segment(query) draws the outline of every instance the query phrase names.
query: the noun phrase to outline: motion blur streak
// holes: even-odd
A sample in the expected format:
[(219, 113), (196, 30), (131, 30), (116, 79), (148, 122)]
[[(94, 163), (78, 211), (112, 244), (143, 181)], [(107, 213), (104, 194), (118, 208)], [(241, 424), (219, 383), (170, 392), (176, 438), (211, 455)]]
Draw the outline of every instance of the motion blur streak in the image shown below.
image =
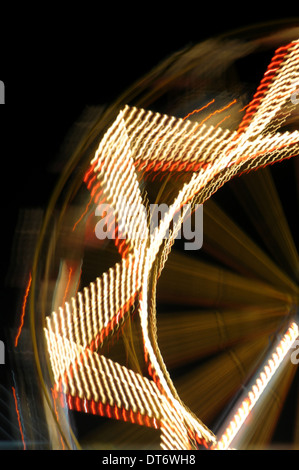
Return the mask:
[[(117, 238), (115, 243), (122, 259), (48, 316), (44, 328), (56, 393), (67, 396), (68, 408), (160, 429), (162, 449), (196, 449), (203, 445), (207, 448), (227, 448), (282, 361), (298, 333), (298, 326), (294, 323), (261, 373), (230, 428), (218, 441), (214, 434), (183, 402), (168, 372), (158, 345), (156, 319), (156, 286), (165, 265), (175, 238), (187, 213), (175, 220), (185, 203), (204, 203), (225, 183), (235, 176), (299, 154), (299, 131), (276, 132), (295, 108), (290, 99), (294, 81), (299, 80), (299, 41), (295, 41), (277, 50), (252, 101), (247, 108), (241, 124), (233, 131), (205, 123), (209, 118), (236, 105), (236, 98), (207, 116), (198, 124), (186, 119), (182, 119), (127, 105), (121, 109), (99, 143), (83, 180), (92, 196), (83, 214), (73, 225), (73, 230), (86, 214), (91, 201), (108, 203), (113, 208), (118, 224), (118, 231), (126, 236), (121, 243)], [(248, 267), (255, 273), (262, 267), (259, 281), (249, 283), (234, 274), (226, 272), (225, 283), (239, 296), (248, 299), (248, 303), (265, 299), (275, 300), (283, 306), (298, 302), (298, 289), (286, 276), (252, 245), (247, 247)], [(148, 367), (150, 379), (104, 356), (99, 350), (118, 330), (123, 321), (131, 314), (133, 307), (139, 315), (145, 361)], [(175, 173), (184, 178), (178, 192), (169, 195), (171, 204), (154, 231), (150, 234), (140, 183), (142, 177)], [(175, 256), (172, 260), (173, 270), (184, 269), (185, 281), (173, 296), (179, 298), (194, 288), (194, 284), (188, 282), (188, 268), (193, 275), (217, 279), (217, 268), (201, 269), (205, 265), (195, 261), (195, 271), (181, 262), (177, 268)], [(230, 353), (231, 367), (238, 367), (244, 376), (246, 368), (236, 353)], [(228, 313), (214, 316), (218, 331), (223, 334), (222, 321), (233, 321)], [(254, 353), (239, 345), (239, 349), (246, 361)], [(283, 314), (285, 306), (276, 312), (266, 313), (267, 320)], [(219, 300), (219, 295), (208, 291), (203, 294), (211, 301)], [(235, 237), (239, 245), (244, 245), (245, 235), (237, 231)], [(266, 285), (263, 280), (270, 275), (274, 285)], [(165, 240), (165, 234), (172, 222), (171, 236)], [(220, 293), (229, 303), (229, 290)], [(214, 349), (217, 345), (217, 340), (205, 346)], [(211, 221), (217, 209), (211, 205)], [(267, 306), (261, 302), (261, 312), (267, 312)], [(70, 270), (65, 293), (66, 297), (71, 274)], [(190, 349), (186, 354), (194, 355), (190, 341)], [(281, 283), (287, 288), (284, 292), (279, 289)], [(184, 255), (177, 255), (177, 259), (183, 262)], [(258, 340), (255, 348), (263, 350)], [(234, 341), (222, 336), (221, 341)], [(228, 257), (231, 250), (226, 246)]]
[(213, 103), (215, 102), (215, 99), (212, 99), (210, 102), (203, 106), (199, 109), (194, 110), (186, 115), (183, 119), (183, 120), (187, 119), (192, 115), (196, 113), (198, 113), (202, 111), (204, 109), (205, 109)]
[[(59, 417), (56, 404), (56, 400), (57, 398), (54, 389), (51, 389), (53, 401), (54, 409), (57, 421), (59, 421)], [(60, 436), (60, 440), (62, 449), (65, 450), (65, 445), (62, 436)]]
[(202, 120), (200, 124), (199, 125), (203, 124), (206, 121), (211, 117), (226, 110), (234, 104), (235, 104), (237, 100), (235, 99), (230, 102), (230, 103), (226, 105), (222, 108), (215, 111)]
[(26, 450), (26, 445), (23, 432), (20, 416), (18, 404), (18, 402), (15, 389), (16, 388), (12, 387), (13, 394), (17, 416), (19, 427), (20, 432), (23, 445), (23, 449)]
[(72, 267), (69, 267), (69, 271), (67, 285), (66, 287), (64, 296), (63, 301), (62, 303), (65, 304), (66, 298), (68, 294), (70, 284), (71, 280), (72, 273), (73, 269)]
[(247, 396), (241, 403), (225, 431), (218, 441), (215, 449), (222, 450), (228, 449), (230, 445), (245, 422), (249, 414), (266, 388), (274, 374), (278, 369), (287, 354), (291, 348), (299, 333), (299, 329), (297, 323), (292, 323), (288, 330), (272, 354), (262, 370), (258, 375)]
[(17, 347), (20, 335), (23, 327), (25, 314), (26, 308), (27, 300), (29, 293), (32, 280), (32, 276), (30, 272), (28, 283), (26, 289), (26, 290), (23, 301), (21, 316), (20, 324), (15, 340), (15, 347)]

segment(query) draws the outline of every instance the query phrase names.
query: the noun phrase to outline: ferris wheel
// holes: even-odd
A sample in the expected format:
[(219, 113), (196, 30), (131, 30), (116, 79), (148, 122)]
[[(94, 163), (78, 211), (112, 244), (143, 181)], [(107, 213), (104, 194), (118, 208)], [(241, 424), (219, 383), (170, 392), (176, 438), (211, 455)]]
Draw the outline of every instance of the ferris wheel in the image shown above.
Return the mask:
[[(298, 253), (278, 193), (272, 163), (281, 162), (294, 163), (299, 151), (298, 113), (299, 75), (299, 41), (294, 37), (276, 47), (255, 92), (244, 92), (236, 84), (237, 62), (256, 52), (266, 42), (256, 38), (249, 41), (212, 40), (183, 51), (156, 68), (142, 89), (135, 87), (93, 121), (83, 135), (51, 201), (37, 248), (32, 274), (31, 325), (38, 369), (48, 408), (47, 420), (56, 424), (57, 433), (51, 435), (53, 447), (113, 448), (212, 449), (265, 447), (274, 432), (282, 404), (295, 377), (298, 354)], [(186, 83), (195, 91), (180, 100), (174, 98)], [(84, 432), (81, 440), (72, 429), (72, 419)], [(192, 107), (199, 88), (204, 86), (200, 103)], [(92, 420), (92, 431), (86, 432), (85, 419)], [(223, 91), (228, 69), (231, 86)], [(239, 212), (246, 214), (240, 223), (233, 221)], [(39, 351), (43, 351), (45, 361), (41, 364)], [(122, 425), (122, 436), (114, 430)], [(44, 335), (37, 339), (39, 329)]]

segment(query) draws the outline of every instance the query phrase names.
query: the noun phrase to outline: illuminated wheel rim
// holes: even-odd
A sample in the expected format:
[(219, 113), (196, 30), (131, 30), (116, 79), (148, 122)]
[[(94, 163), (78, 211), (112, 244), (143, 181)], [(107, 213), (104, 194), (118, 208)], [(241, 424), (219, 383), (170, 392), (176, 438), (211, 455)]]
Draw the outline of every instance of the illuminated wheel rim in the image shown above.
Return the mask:
[[(137, 393), (135, 397), (132, 397), (132, 404), (128, 403), (128, 396), (133, 394), (128, 392), (122, 394), (119, 389), (116, 395), (120, 399), (124, 395), (127, 402), (126, 407), (121, 401), (118, 407), (113, 395), (109, 403), (107, 392), (102, 395), (103, 400), (95, 400), (96, 396), (100, 397), (97, 390), (93, 396), (89, 389), (87, 393), (88, 397), (92, 396), (93, 398), (88, 398), (84, 395), (87, 390), (84, 390), (84, 383), (82, 390), (78, 392), (78, 383), (83, 383), (85, 379), (79, 378), (73, 378), (76, 374), (73, 368), (71, 373), (66, 373), (67, 377), (65, 383), (63, 378), (65, 370), (61, 365), (55, 366), (52, 355), (50, 370), (54, 371), (54, 377), (56, 368), (56, 376), (55, 387), (51, 390), (53, 391), (54, 401), (58, 398), (61, 391), (63, 396), (64, 404), (71, 408), (77, 409), (83, 412), (88, 412), (94, 414), (101, 414), (110, 417), (127, 421), (135, 422), (139, 424), (160, 428), (164, 436), (163, 444), (164, 448), (172, 448), (173, 443), (172, 438), (175, 442), (175, 448), (193, 448), (202, 444), (208, 447), (212, 447), (216, 445), (216, 439), (213, 433), (186, 408), (175, 393), (175, 389), (160, 358), (157, 361), (157, 344), (153, 349), (152, 340), (146, 330), (146, 325), (148, 321), (148, 304), (152, 302), (146, 302), (147, 290), (143, 288), (147, 283), (148, 279), (153, 276), (150, 268), (140, 272), (137, 276), (137, 270), (134, 276), (134, 283), (139, 275), (144, 282), (140, 283), (138, 294), (139, 298), (139, 305), (145, 351), (146, 359), (150, 368), (150, 374), (153, 380), (151, 381), (145, 377), (144, 380), (132, 373), (125, 377), (126, 371), (116, 366), (115, 370), (111, 362), (108, 363), (104, 358), (102, 363), (94, 364), (96, 359), (92, 358), (92, 354), (98, 354), (95, 352), (101, 346), (105, 338), (113, 333), (119, 319), (123, 317), (127, 310), (131, 308), (136, 299), (135, 296), (132, 300), (132, 292), (129, 293), (125, 303), (121, 305), (118, 311), (118, 320), (113, 320), (114, 314), (111, 318), (105, 317), (104, 327), (105, 325), (104, 333), (101, 328), (89, 343), (80, 332), (82, 343), (77, 351), (74, 345), (76, 345), (75, 336), (70, 336), (69, 333), (60, 335), (62, 339), (55, 343), (58, 336), (62, 333), (64, 328), (68, 328), (64, 320), (72, 316), (72, 311), (65, 309), (64, 314), (61, 310), (56, 316), (49, 318), (49, 312), (43, 314), (48, 317), (47, 323), (45, 323), (47, 340), (48, 340), (49, 352), (53, 351), (60, 344), (61, 349), (60, 353), (67, 350), (69, 355), (68, 360), (70, 362), (64, 361), (66, 366), (74, 365), (73, 361), (83, 361), (78, 367), (78, 371), (81, 367), (93, 367), (108, 368), (108, 375), (113, 376), (117, 371), (123, 379), (123, 384), (128, 384), (129, 377), (135, 383), (135, 387), (145, 386), (148, 396), (155, 396), (151, 405), (145, 401), (141, 409), (137, 407), (138, 401), (142, 400)], [(94, 127), (94, 135), (99, 131), (99, 127), (104, 125), (107, 129), (107, 123), (111, 124), (101, 142), (105, 142), (108, 146), (112, 143), (109, 140), (109, 131), (117, 121), (122, 122), (127, 119), (128, 123), (132, 118), (133, 113), (138, 114), (138, 109), (128, 107), (121, 111), (113, 122), (109, 116), (114, 115), (115, 108), (112, 109), (111, 114), (108, 112), (98, 127)], [(97, 193), (98, 188), (92, 180), (94, 165), (92, 165), (85, 174), (85, 178), (87, 185), (91, 191), (93, 197), (97, 198), (96, 203), (102, 198), (102, 193)], [(81, 294), (79, 293), (77, 298), (79, 311), (81, 307), (83, 311), (86, 307), (86, 303), (90, 302), (89, 296), (96, 298), (95, 284), (90, 284), (90, 290), (88, 294), (86, 290)], [(275, 148), (276, 153), (280, 151), (285, 159), (285, 149), (292, 146), (292, 152), (286, 155), (289, 156), (294, 152), (294, 142), (283, 140)], [(56, 204), (57, 197), (64, 186), (68, 178), (64, 177), (61, 181), (57, 188), (56, 193), (53, 199), (53, 204), (48, 213), (44, 227), (44, 231), (50, 219), (50, 214), (53, 209), (54, 200)], [(200, 135), (201, 131), (198, 126), (191, 123), (186, 125), (186, 121), (178, 123), (178, 130), (180, 130), (180, 125), (191, 128), (190, 135), (198, 132), (198, 138), (202, 137), (203, 141), (206, 137), (206, 134)], [(244, 161), (243, 157), (235, 157), (232, 164), (248, 169), (250, 168), (248, 160)], [(108, 270), (106, 277), (102, 280), (101, 289), (108, 289), (108, 280), (115, 283), (114, 274), (111, 278)], [(130, 249), (138, 251), (138, 255), (143, 259), (150, 259), (152, 249), (146, 252), (140, 253), (138, 246), (134, 248), (134, 242)], [(245, 132), (252, 115), (249, 112), (243, 119), (240, 129)], [(122, 263), (124, 267), (128, 261), (126, 256), (129, 252), (127, 245), (123, 245), (120, 251), (124, 255)], [(70, 168), (75, 168), (78, 162), (78, 158), (82, 152), (82, 147), (70, 163)], [(74, 196), (76, 186), (76, 182), (71, 187), (66, 199), (70, 201)], [(34, 314), (35, 308), (33, 300), (31, 306), (31, 318), (33, 331), (35, 327), (35, 319)], [(62, 222), (66, 211), (67, 203), (63, 204), (63, 210), (60, 216), (58, 225)], [(178, 204), (180, 208), (185, 196), (189, 200), (188, 188), (185, 187), (185, 192)], [(41, 249), (43, 240), (42, 237), (38, 248), (36, 258), (36, 268), (37, 266), (39, 252)], [(294, 331), (287, 333), (292, 337), (292, 344), (297, 336), (295, 326)], [(117, 204), (117, 191), (115, 200), (112, 192), (110, 203)], [(223, 172), (227, 167), (228, 163), (233, 161), (228, 159), (222, 167)], [(80, 314), (72, 327), (80, 323), (81, 319)], [(88, 328), (93, 329), (88, 323), (86, 332), (84, 325), (83, 330), (88, 337)], [(103, 166), (107, 160), (107, 165), (111, 164), (112, 160), (103, 159)], [(254, 111), (258, 110), (260, 103), (253, 105)], [(105, 196), (109, 195), (108, 187), (104, 188)], [(289, 47), (282, 50), (284, 54), (289, 53)], [(255, 154), (258, 154), (257, 159), (262, 155), (259, 148)], [(166, 244), (165, 252), (167, 255), (170, 245)], [(137, 176), (132, 176), (132, 181), (137, 183)], [(160, 136), (156, 136), (159, 140), (165, 133), (165, 128)], [(119, 272), (120, 276), (118, 280), (120, 282), (121, 276), (125, 271), (125, 267), (123, 271)], [(71, 387), (68, 382), (71, 380), (71, 376), (74, 381)], [(34, 280), (35, 272), (33, 272), (33, 290), (35, 287)], [(94, 159), (100, 169), (99, 160)], [(146, 115), (146, 111), (140, 111), (142, 115)], [(189, 181), (190, 188), (195, 184)], [(35, 342), (36, 353), (38, 350), (38, 346)], [(70, 341), (75, 349), (70, 348)], [(203, 195), (206, 188), (207, 187), (203, 186)], [(95, 388), (97, 386), (95, 382), (92, 382)], [(233, 140), (229, 142), (231, 148)], [(98, 152), (98, 159), (102, 155)], [(62, 429), (60, 429), (62, 436), (64, 434)], [(73, 219), (73, 222), (78, 222), (78, 217), (77, 220)], [(76, 265), (74, 269), (81, 268)], [(114, 379), (118, 380), (116, 375), (114, 375)], [(42, 370), (40, 369), (41, 376), (43, 376)], [(276, 54), (282, 54), (281, 50)], [(210, 188), (211, 194), (214, 188)], [(82, 372), (84, 374), (89, 374), (89, 372)], [(66, 293), (64, 290), (63, 300)], [(292, 88), (287, 92), (295, 90)], [(223, 184), (221, 179), (219, 185)], [(146, 406), (149, 407), (146, 413)], [(151, 407), (156, 408), (155, 412)], [(134, 263), (132, 260), (132, 270)], [(83, 218), (80, 222), (84, 223)], [(77, 385), (74, 384), (77, 379)], [(170, 216), (169, 221), (173, 218)], [(127, 160), (125, 164), (129, 164)], [(111, 383), (112, 389), (114, 385)], [(294, 49), (292, 44), (291, 49)], [(161, 115), (158, 115), (159, 120)], [(146, 393), (144, 388), (143, 393)], [(177, 412), (180, 408), (180, 413)], [(172, 411), (175, 410), (175, 415)], [(116, 126), (116, 133), (118, 132)], [(90, 337), (92, 339), (92, 332)], [(135, 407), (131, 405), (134, 403)], [(71, 227), (74, 228), (75, 224)], [(114, 158), (113, 156), (108, 158)], [(125, 304), (126, 308), (123, 308)], [(295, 336), (292, 336), (293, 332)], [(160, 405), (161, 409), (158, 409)]]

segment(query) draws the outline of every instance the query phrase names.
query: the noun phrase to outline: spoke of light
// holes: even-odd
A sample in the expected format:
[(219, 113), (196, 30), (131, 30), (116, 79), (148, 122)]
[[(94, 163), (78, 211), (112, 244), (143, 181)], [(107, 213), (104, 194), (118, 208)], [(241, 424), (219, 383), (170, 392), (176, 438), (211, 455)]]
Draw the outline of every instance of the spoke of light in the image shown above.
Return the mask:
[[(130, 421), (143, 425), (162, 428), (162, 446), (166, 449), (190, 448), (189, 435), (208, 447), (215, 443), (215, 436), (180, 400), (162, 359), (157, 343), (155, 325), (155, 309), (149, 309), (150, 302), (154, 303), (156, 284), (150, 291), (148, 285), (155, 261), (159, 261), (155, 285), (167, 260), (176, 233), (182, 222), (182, 218), (174, 222), (172, 235), (164, 244), (165, 234), (174, 218), (184, 205), (200, 199), (202, 203), (234, 176), (299, 154), (299, 132), (275, 132), (293, 108), (289, 104), (292, 87), (291, 82), (299, 76), (298, 64), (299, 42), (295, 41), (277, 51), (254, 98), (247, 108), (241, 124), (236, 131), (225, 130), (218, 126), (208, 126), (206, 122), (212, 115), (226, 110), (234, 104), (234, 100), (208, 116), (199, 125), (188, 120), (127, 106), (122, 109), (101, 140), (84, 178), (91, 195), (87, 208), (75, 225), (82, 220), (91, 202), (101, 200), (110, 205), (119, 221), (124, 214), (128, 217), (121, 229), (126, 238), (120, 242), (117, 238), (115, 244), (122, 257), (121, 261), (100, 276), (47, 317), (45, 333), (56, 390), (66, 395), (68, 406), (76, 410)], [(134, 303), (139, 314), (145, 358), (152, 380), (148, 379), (106, 358), (97, 351), (108, 337), (117, 330)], [(190, 173), (188, 180), (182, 184), (170, 207), (153, 233), (149, 233), (139, 182), (142, 175), (173, 173)], [(289, 348), (294, 335), (298, 336), (298, 326), (293, 324), (239, 409), (234, 420), (218, 445), (228, 446), (282, 361)], [(270, 295), (283, 297), (284, 293), (268, 288)]]
[(222, 450), (227, 450), (245, 422), (247, 418), (259, 399), (291, 348), (299, 334), (299, 329), (297, 323), (292, 323), (289, 328), (264, 366), (262, 370), (258, 375), (247, 396), (238, 407), (233, 417), (225, 431), (217, 442), (215, 449)]

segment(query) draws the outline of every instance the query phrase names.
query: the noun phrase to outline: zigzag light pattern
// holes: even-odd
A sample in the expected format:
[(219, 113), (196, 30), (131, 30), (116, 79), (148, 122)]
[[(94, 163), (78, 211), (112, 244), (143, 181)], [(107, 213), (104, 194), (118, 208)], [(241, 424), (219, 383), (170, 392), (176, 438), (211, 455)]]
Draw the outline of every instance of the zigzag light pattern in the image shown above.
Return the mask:
[[(182, 403), (176, 392), (159, 351), (155, 336), (154, 292), (148, 290), (149, 280), (153, 279), (154, 288), (166, 261), (183, 216), (174, 223), (172, 235), (165, 243), (164, 235), (175, 215), (185, 203), (204, 202), (222, 185), (234, 176), (299, 154), (299, 131), (278, 133), (282, 123), (295, 107), (289, 98), (294, 90), (294, 82), (299, 82), (299, 41), (295, 41), (277, 50), (253, 99), (249, 105), (238, 129), (234, 132), (202, 123), (197, 125), (187, 119), (181, 119), (129, 106), (121, 110), (101, 141), (84, 179), (94, 202), (105, 202), (112, 206), (119, 224), (116, 230), (115, 243), (123, 259), (47, 318), (45, 333), (55, 384), (55, 393), (65, 395), (69, 408), (153, 427), (160, 429), (162, 449), (190, 449), (202, 444), (209, 448), (215, 447), (217, 440), (213, 433)], [(152, 381), (104, 357), (100, 352), (104, 340), (118, 328), (133, 304), (138, 309), (143, 336), (144, 352)], [(170, 173), (184, 175), (183, 184), (167, 213), (153, 233), (149, 233), (147, 219), (143, 209), (139, 180), (144, 176)], [(153, 265), (159, 254), (159, 270), (153, 274)], [(121, 225), (122, 215), (126, 214), (126, 225)]]

